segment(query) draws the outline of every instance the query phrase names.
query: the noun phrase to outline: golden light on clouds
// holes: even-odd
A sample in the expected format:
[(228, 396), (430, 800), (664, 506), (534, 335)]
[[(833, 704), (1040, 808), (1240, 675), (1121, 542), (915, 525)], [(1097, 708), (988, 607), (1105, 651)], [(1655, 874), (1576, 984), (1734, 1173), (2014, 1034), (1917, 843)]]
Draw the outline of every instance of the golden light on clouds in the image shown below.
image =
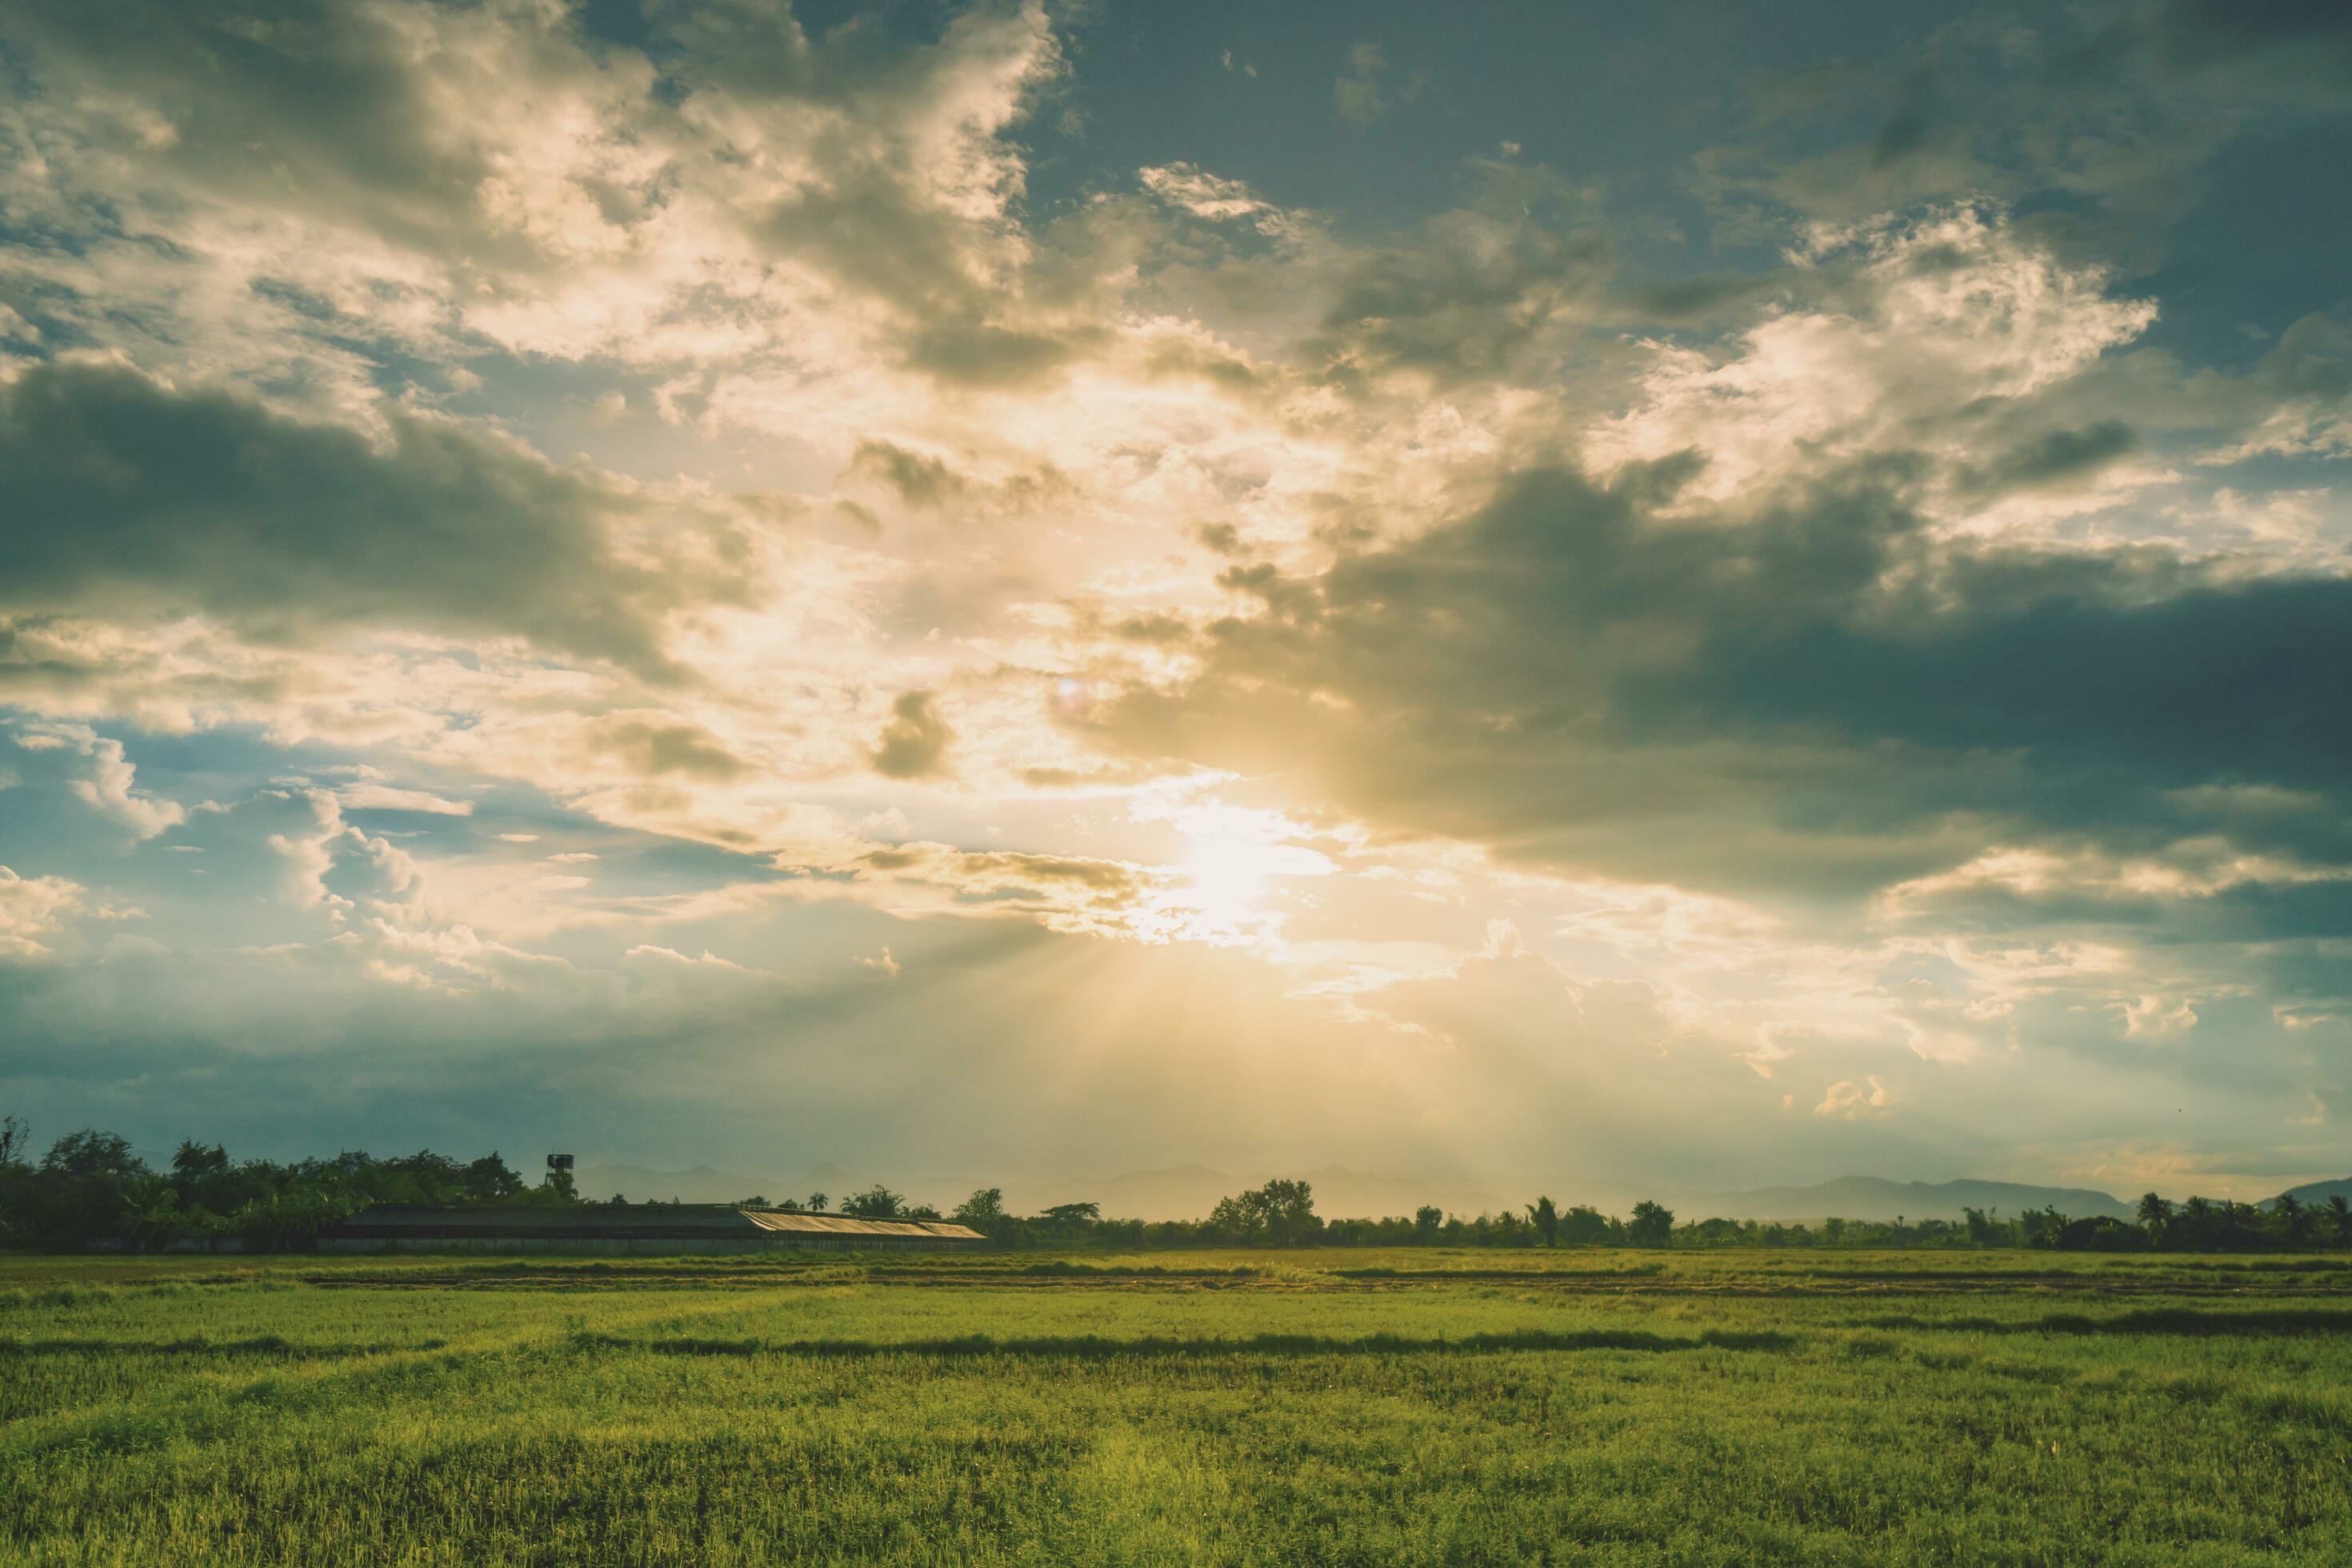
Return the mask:
[[(1499, 12), (1448, 18), (1494, 65), (1452, 80), (1424, 17), (1285, 66), (1244, 9), (1151, 7), (1109, 19), (1014, 1), (816, 24), (783, 5), (299, 4), (265, 27), (236, 0), (94, 7), (34, 0), (0, 17), (16, 90), (0, 153), (0, 941), (20, 1055), (55, 1108), (96, 1082), (164, 1118), (140, 1084), (310, 1105), (301, 1074), (236, 1063), (400, 1043), (387, 1125), (444, 1126), (455, 1090), (529, 1104), (551, 1062), (615, 1126), (640, 1100), (751, 1146), (782, 1128), (899, 1150), (1055, 1147), (1088, 1116), (1168, 1157), (1244, 1127), (1265, 1161), (1318, 1131), (1266, 1088), (1350, 1084), (1330, 1159), (1552, 1161), (1572, 1134), (1801, 1175), (1858, 1164), (2307, 1171), (2329, 1148), (2310, 1107), (2352, 1104), (2345, 727), (2352, 400), (2351, 235), (2243, 265), (2215, 172), (2249, 144), (2340, 125), (2341, 84), (2168, 9), (2007, 30), (1959, 11), (1874, 62), (1792, 20), (1769, 42), (1854, 74), (1854, 102), (1901, 102), (1923, 38), (1952, 82), (1913, 142), (1844, 120), (1745, 44), (1685, 63), (1704, 108), (1629, 122), (1592, 52), (1496, 37)], [(998, 1130), (885, 1110), (889, 1076), (975, 1095), (1008, 1065), (1096, 1085), (1055, 1122), (1009, 1107)], [(718, 1090), (754, 1041), (804, 1097), (738, 1106)], [(2276, 182), (2232, 190), (2331, 223), (2280, 151)], [(2137, 1152), (2097, 1146), (2159, 1105), (2165, 1131)], [(1117, 1040), (1085, 1024), (1120, 995)]]

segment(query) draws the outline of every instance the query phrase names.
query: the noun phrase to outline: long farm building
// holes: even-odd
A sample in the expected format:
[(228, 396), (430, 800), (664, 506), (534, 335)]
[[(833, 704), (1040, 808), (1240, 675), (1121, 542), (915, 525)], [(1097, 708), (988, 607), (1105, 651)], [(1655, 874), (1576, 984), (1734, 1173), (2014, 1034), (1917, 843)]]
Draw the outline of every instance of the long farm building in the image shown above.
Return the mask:
[(807, 1247), (876, 1249), (960, 1250), (986, 1246), (986, 1237), (969, 1226), (947, 1221), (866, 1219), (740, 1205), (628, 1204), (549, 1207), (373, 1205), (324, 1230), (317, 1242), (321, 1250), (351, 1252), (429, 1251), (656, 1254), (755, 1251)]

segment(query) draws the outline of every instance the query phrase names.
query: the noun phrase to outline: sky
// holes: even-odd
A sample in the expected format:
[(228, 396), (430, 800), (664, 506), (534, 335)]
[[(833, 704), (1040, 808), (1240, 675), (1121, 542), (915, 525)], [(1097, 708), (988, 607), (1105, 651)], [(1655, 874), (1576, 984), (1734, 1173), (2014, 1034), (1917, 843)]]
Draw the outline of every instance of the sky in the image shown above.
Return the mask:
[(1752, 1185), (1864, 1173), (2254, 1196), (2352, 1169), (2352, 14), (2337, 5), (1194, 5), (632, 0), (15, 0), (0, 11), (0, 1099), (46, 1141), (95, 1124), (161, 1155), (189, 1136), (256, 1156), (435, 1148), (784, 1173), (830, 1163), (915, 1184), (1208, 1167)]

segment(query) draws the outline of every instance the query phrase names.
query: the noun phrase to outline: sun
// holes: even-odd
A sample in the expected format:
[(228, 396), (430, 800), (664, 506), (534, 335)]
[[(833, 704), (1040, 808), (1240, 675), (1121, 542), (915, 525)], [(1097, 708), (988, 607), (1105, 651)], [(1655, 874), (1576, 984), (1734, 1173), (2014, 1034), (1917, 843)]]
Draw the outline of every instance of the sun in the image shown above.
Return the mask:
[(1169, 869), (1173, 875), (1161, 900), (1171, 938), (1228, 945), (1276, 942), (1285, 913), (1282, 882), (1293, 878), (1329, 876), (1337, 868), (1322, 853), (1300, 841), (1307, 830), (1277, 812), (1194, 799), (1160, 813), (1178, 830), (1184, 849)]
[(1211, 920), (1238, 926), (1266, 913), (1262, 904), (1282, 868), (1284, 846), (1238, 837), (1213, 837), (1194, 839), (1181, 866), (1187, 893)]

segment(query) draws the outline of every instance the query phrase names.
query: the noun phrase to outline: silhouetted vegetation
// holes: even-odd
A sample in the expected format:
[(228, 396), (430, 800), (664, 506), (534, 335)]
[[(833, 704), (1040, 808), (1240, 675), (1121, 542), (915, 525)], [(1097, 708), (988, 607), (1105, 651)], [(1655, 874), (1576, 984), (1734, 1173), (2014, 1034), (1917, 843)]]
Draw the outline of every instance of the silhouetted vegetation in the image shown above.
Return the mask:
[[(957, 1219), (1007, 1247), (1151, 1249), (1307, 1246), (1476, 1247), (2041, 1248), (2068, 1251), (2299, 1251), (2352, 1248), (2352, 1206), (2341, 1196), (2307, 1205), (2288, 1195), (2263, 1206), (2194, 1197), (2176, 1205), (2152, 1193), (2140, 1199), (2135, 1223), (2106, 1216), (2072, 1217), (2048, 1207), (2009, 1217), (1969, 1208), (1961, 1222), (1825, 1218), (1814, 1226), (1715, 1217), (1682, 1222), (1664, 1205), (1645, 1199), (1622, 1218), (1542, 1195), (1520, 1210), (1464, 1216), (1424, 1205), (1410, 1216), (1328, 1219), (1317, 1213), (1309, 1183), (1277, 1179), (1223, 1199), (1200, 1221), (1160, 1221), (1105, 1217), (1095, 1202), (1062, 1203), (1028, 1216), (1008, 1212), (1001, 1187), (977, 1189), (947, 1216), (878, 1183), (841, 1201), (839, 1214), (874, 1219)], [(110, 1246), (142, 1249), (232, 1245), (251, 1251), (305, 1247), (327, 1226), (370, 1204), (597, 1205), (572, 1194), (567, 1170), (533, 1187), (496, 1152), (465, 1163), (427, 1151), (383, 1160), (358, 1152), (296, 1162), (233, 1161), (221, 1145), (183, 1142), (167, 1169), (152, 1169), (121, 1136), (88, 1129), (59, 1138), (36, 1164), (23, 1122), (0, 1118), (0, 1247), (52, 1251)], [(825, 1194), (779, 1205), (825, 1213)]]
[(383, 1160), (358, 1152), (286, 1163), (262, 1160), (233, 1161), (222, 1146), (183, 1142), (167, 1169), (152, 1169), (119, 1136), (87, 1129), (58, 1139), (37, 1165), (26, 1160), (22, 1124), (11, 1118), (5, 1159), (0, 1159), (0, 1245), (58, 1251), (107, 1244), (141, 1248), (234, 1242), (249, 1250), (280, 1250), (306, 1246), (326, 1226), (369, 1204), (476, 1205), (577, 1202), (553, 1186), (533, 1188), (495, 1152), (466, 1163), (429, 1152)]

